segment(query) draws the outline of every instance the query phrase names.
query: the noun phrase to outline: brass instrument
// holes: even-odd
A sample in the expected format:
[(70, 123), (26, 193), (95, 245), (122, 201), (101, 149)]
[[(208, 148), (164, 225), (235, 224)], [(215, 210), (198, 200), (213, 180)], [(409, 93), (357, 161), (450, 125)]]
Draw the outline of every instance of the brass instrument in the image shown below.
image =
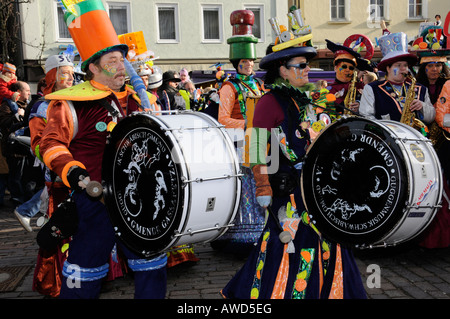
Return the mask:
[(356, 100), (356, 89), (357, 75), (357, 71), (354, 71), (352, 80), (348, 88), (348, 91), (344, 100), (345, 109), (344, 110), (344, 115), (354, 115), (354, 113), (349, 110), (349, 105), (355, 102)]
[(412, 127), (416, 129), (426, 136), (427, 126), (421, 121), (415, 117), (415, 113), (410, 109), (412, 103), (415, 98), (415, 94), (416, 94), (415, 90), (416, 78), (408, 74), (405, 76), (411, 80), (411, 85), (406, 94), (405, 101), (400, 122)]

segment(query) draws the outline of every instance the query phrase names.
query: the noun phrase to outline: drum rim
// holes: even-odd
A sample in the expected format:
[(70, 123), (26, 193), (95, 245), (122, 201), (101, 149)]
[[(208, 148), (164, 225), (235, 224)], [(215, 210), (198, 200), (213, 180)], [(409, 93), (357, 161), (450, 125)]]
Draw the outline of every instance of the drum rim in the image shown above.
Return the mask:
[[(391, 243), (386, 243), (386, 240), (390, 238), (402, 227), (404, 222), (408, 217), (409, 213), (411, 212), (411, 208), (404, 208), (405, 212), (398, 222), (390, 231), (385, 234), (385, 236), (372, 245), (375, 245), (383, 243), (389, 245), (396, 245), (413, 239), (420, 235), (431, 223), (438, 211), (437, 207), (432, 209), (426, 222), (422, 224), (420, 229), (415, 233)], [(402, 127), (415, 134), (418, 139), (424, 144), (428, 152), (427, 154), (432, 156), (433, 160), (431, 161), (437, 166), (436, 171), (441, 173), (441, 165), (438, 157), (429, 139), (423, 136), (421, 133), (407, 125), (396, 121), (388, 120), (380, 120), (379, 122), (385, 125), (385, 126), (393, 136), (393, 129), (388, 125), (392, 125)], [(414, 182), (414, 178), (412, 160), (407, 162), (407, 167), (408, 181), (409, 179), (408, 187), (412, 188), (409, 194), (408, 204), (412, 203), (414, 199), (415, 191), (416, 186)], [(443, 191), (442, 185), (443, 179), (441, 174), (437, 174), (436, 178), (439, 185), (441, 186), (437, 194), (438, 202), (441, 202)], [(400, 146), (404, 157), (412, 158), (405, 144), (401, 143)]]
[[(310, 217), (312, 223), (314, 223), (319, 230), (323, 229), (330, 233), (324, 235), (335, 241), (345, 245), (355, 246), (368, 244), (368, 242), (372, 243), (379, 242), (379, 240), (373, 240), (374, 235), (372, 230), (368, 233), (359, 234), (351, 233), (345, 234), (351, 239), (346, 239), (342, 238), (342, 233), (326, 219), (322, 216), (323, 212), (319, 209), (319, 218), (316, 218), (314, 213), (311, 213), (310, 208), (316, 209), (315, 201), (309, 206), (307, 200), (310, 195), (314, 195), (313, 191), (310, 191), (305, 188), (304, 181), (306, 181), (305, 172), (305, 168), (308, 167), (307, 161), (314, 149), (314, 145), (326, 134), (326, 132), (338, 125), (340, 125), (357, 120), (373, 124), (387, 132), (390, 138), (395, 140), (391, 129), (378, 121), (371, 120), (366, 118), (354, 117), (344, 117), (339, 120), (334, 122), (318, 135), (308, 149), (303, 162), (303, 168), (301, 174), (301, 191), (305, 207)], [(383, 239), (387, 237), (403, 218), (403, 216), (396, 221), (390, 218), (374, 229), (377, 230), (382, 229), (382, 237)], [(394, 213), (399, 215), (399, 209), (400, 201), (403, 199), (409, 199), (410, 195), (407, 191), (411, 186), (411, 178), (410, 166), (404, 165), (401, 167), (407, 175), (406, 179), (408, 183), (406, 189), (401, 190), (402, 194), (400, 197)], [(405, 162), (404, 146), (395, 144), (402, 156), (402, 162)]]

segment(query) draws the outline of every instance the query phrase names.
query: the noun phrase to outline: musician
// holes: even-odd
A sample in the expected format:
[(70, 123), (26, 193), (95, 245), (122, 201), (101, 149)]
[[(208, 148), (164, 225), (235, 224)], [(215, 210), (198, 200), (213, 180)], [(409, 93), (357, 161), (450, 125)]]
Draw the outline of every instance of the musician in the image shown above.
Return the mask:
[[(358, 70), (358, 61), (362, 60), (360, 54), (345, 46), (336, 44), (326, 39), (327, 44), (327, 48), (334, 52), (335, 56), (334, 62), (335, 80), (330, 86), (330, 93), (336, 96), (335, 106), (342, 114), (344, 111), (345, 104), (344, 102), (347, 95), (350, 84), (352, 81), (354, 76), (354, 72)], [(356, 81), (355, 86), (356, 93), (354, 101), (348, 105), (348, 108), (355, 112), (357, 112), (359, 108), (359, 97), (364, 85), (360, 81)]]
[[(261, 299), (366, 298), (366, 296), (358, 270), (350, 250), (328, 240), (325, 235), (321, 236), (310, 223), (303, 202), (299, 184), (302, 159), (311, 140), (309, 129), (319, 116), (315, 111), (306, 92), (314, 90), (314, 85), (308, 82), (309, 60), (316, 55), (316, 50), (306, 42), (296, 43), (294, 38), (292, 45), (280, 50), (268, 53), (260, 62), (260, 67), (267, 70), (265, 81), (266, 85), (270, 85), (270, 91), (263, 96), (257, 104), (254, 116), (254, 130), (251, 136), (251, 163), (257, 187), (256, 194), (258, 202), (262, 207), (271, 209), (266, 226), (262, 233), (257, 246), (252, 252), (244, 265), (221, 292), (226, 298)], [(280, 221), (289, 232), (289, 242), (280, 239)], [(271, 145), (270, 152), (271, 164), (278, 163), (277, 167), (266, 162), (266, 149), (269, 138)], [(326, 115), (326, 111), (321, 109), (321, 114)], [(284, 41), (283, 45), (290, 45)]]
[(435, 115), (435, 110), (431, 102), (427, 89), (422, 85), (416, 83), (414, 90), (416, 96), (410, 101), (406, 101), (407, 93), (411, 85), (411, 81), (408, 77), (411, 72), (410, 71), (417, 61), (416, 55), (407, 52), (407, 41), (406, 34), (402, 33), (396, 33), (383, 36), (379, 40), (379, 44), (384, 56), (378, 65), (379, 70), (386, 72), (386, 79), (383, 81), (377, 81), (367, 84), (364, 88), (361, 99), (360, 106), (360, 115), (372, 119), (378, 119), (400, 121), (405, 103), (408, 102), (411, 111), (416, 113), (416, 118), (427, 124), (431, 123), (434, 119)]
[[(92, 10), (90, 15), (73, 16), (70, 21), (80, 19), (79, 27), (69, 29), (83, 61), (82, 69), (86, 74), (86, 81), (82, 84), (47, 95), (46, 99), (51, 100), (47, 113), (48, 121), (43, 133), (40, 145), (40, 152), (46, 165), (61, 178), (65, 185), (75, 191), (72, 196), (75, 202), (78, 218), (78, 230), (73, 236), (68, 249), (68, 257), (64, 264), (60, 298), (97, 298), (100, 292), (102, 281), (108, 271), (108, 259), (117, 239), (105, 206), (102, 201), (91, 199), (84, 190), (89, 181), (101, 181), (102, 159), (108, 135), (114, 124), (125, 116), (123, 109), (139, 111), (139, 102), (132, 97), (134, 91), (125, 85), (125, 72), (124, 59), (128, 51), (128, 47), (120, 43), (109, 19), (103, 10)], [(164, 298), (166, 289), (166, 268), (167, 256), (162, 254), (151, 259), (141, 259), (122, 245), (121, 250), (127, 258), (129, 268), (134, 271), (135, 287), (135, 298)], [(82, 19), (89, 19), (93, 14), (104, 21), (94, 29)], [(96, 38), (103, 38), (96, 43)]]
[(430, 97), (431, 103), (435, 105), (443, 87), (446, 82), (450, 77), (450, 68), (446, 65), (447, 60), (446, 55), (434, 54), (430, 52), (428, 56), (424, 56), (420, 57), (419, 69), (417, 75), (417, 82), (427, 87)]
[[(254, 13), (249, 10), (236, 10), (231, 15), (231, 22), (238, 24), (244, 21), (250, 29), (247, 35), (233, 34), (233, 40), (240, 39), (241, 41), (231, 43), (230, 50), (230, 60), (236, 71), (236, 76), (224, 82), (219, 91), (220, 101), (218, 115), (218, 121), (226, 127), (236, 132), (239, 140), (237, 145), (241, 163), (244, 164), (245, 142), (244, 135), (249, 124), (248, 120), (254, 110), (250, 104), (263, 94), (263, 83), (254, 76), (254, 62), (256, 58), (256, 52), (255, 43), (258, 39), (251, 34), (251, 26), (254, 20)], [(249, 167), (241, 164), (240, 168), (243, 174), (242, 181), (241, 203), (238, 214), (234, 221), (235, 226), (213, 243), (212, 247), (236, 253), (247, 254), (259, 238), (265, 222), (265, 212), (257, 203), (255, 197), (255, 184), (252, 172)], [(245, 18), (241, 21), (239, 17)]]

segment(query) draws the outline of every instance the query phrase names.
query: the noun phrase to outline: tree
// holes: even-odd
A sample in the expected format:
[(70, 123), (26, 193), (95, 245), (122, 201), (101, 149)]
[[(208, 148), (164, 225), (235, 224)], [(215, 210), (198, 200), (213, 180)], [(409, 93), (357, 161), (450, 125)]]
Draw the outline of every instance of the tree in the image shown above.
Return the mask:
[(13, 62), (18, 68), (22, 66), (21, 56), (21, 47), (22, 41), (21, 36), (20, 19), (19, 4), (24, 3), (30, 3), (32, 0), (0, 0), (0, 40), (1, 44), (0, 49), (0, 62)]

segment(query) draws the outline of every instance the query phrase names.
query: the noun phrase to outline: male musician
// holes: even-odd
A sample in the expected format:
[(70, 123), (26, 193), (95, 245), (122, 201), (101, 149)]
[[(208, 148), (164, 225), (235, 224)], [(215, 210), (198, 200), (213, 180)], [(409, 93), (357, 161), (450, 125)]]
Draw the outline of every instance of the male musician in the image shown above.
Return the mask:
[(383, 36), (379, 40), (379, 44), (383, 54), (383, 58), (378, 65), (379, 70), (386, 72), (386, 79), (383, 81), (375, 81), (365, 86), (361, 99), (360, 108), (360, 114), (365, 117), (373, 119), (378, 119), (400, 121), (405, 103), (409, 105), (411, 111), (416, 113), (416, 118), (427, 124), (431, 123), (435, 117), (435, 110), (430, 100), (427, 89), (422, 85), (416, 83), (414, 90), (416, 95), (412, 100), (407, 101), (407, 96), (411, 85), (411, 81), (409, 77), (411, 67), (418, 61), (416, 55), (407, 52), (407, 38), (405, 33), (395, 33)]
[(359, 106), (359, 102), (358, 102), (360, 94), (359, 91), (363, 89), (364, 85), (359, 81), (355, 81), (355, 94), (358, 98), (346, 107), (344, 104), (345, 99), (348, 93), (349, 86), (354, 78), (354, 74), (358, 66), (358, 59), (361, 60), (360, 54), (350, 48), (336, 44), (326, 39), (327, 44), (327, 48), (335, 53), (334, 65), (334, 69), (336, 76), (335, 82), (330, 85), (331, 86), (330, 93), (335, 95), (336, 97), (335, 105), (338, 111), (343, 112), (345, 107), (357, 113)]
[[(102, 201), (94, 200), (88, 196), (85, 190), (87, 184), (90, 180), (101, 181), (102, 160), (108, 134), (116, 122), (123, 118), (125, 108), (129, 111), (138, 110), (139, 104), (130, 96), (135, 92), (125, 85), (125, 72), (124, 59), (128, 51), (128, 47), (120, 43), (107, 14), (102, 10), (98, 10), (100, 2), (95, 9), (86, 8), (91, 15), (83, 14), (68, 21), (80, 19), (78, 26), (83, 26), (69, 29), (83, 60), (82, 69), (88, 75), (85, 83), (47, 95), (46, 99), (51, 100), (47, 113), (48, 121), (43, 133), (40, 145), (40, 152), (46, 165), (60, 177), (66, 186), (74, 190), (73, 197), (75, 201), (78, 215), (78, 229), (69, 245), (68, 256), (63, 268), (63, 279), (60, 298), (97, 298), (100, 292), (102, 280), (108, 273), (108, 259), (116, 241), (115, 234), (105, 206)], [(135, 285), (135, 298), (164, 298), (166, 289), (166, 255), (162, 254), (152, 259), (141, 259), (122, 245), (122, 250), (128, 260), (128, 266), (134, 271)], [(96, 27), (84, 20), (92, 18), (95, 14), (102, 23)], [(93, 41), (101, 37), (103, 41)]]

